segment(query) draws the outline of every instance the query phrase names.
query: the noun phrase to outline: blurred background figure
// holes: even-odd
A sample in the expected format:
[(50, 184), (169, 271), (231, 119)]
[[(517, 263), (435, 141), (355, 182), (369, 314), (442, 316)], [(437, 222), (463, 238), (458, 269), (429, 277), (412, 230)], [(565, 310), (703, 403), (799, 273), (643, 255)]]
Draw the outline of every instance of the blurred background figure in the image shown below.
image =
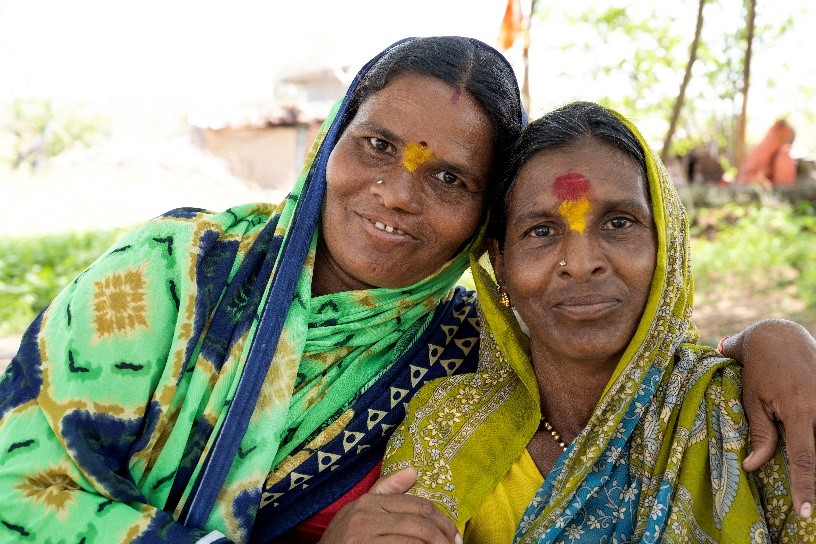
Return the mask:
[(793, 185), (796, 181), (797, 162), (791, 155), (791, 147), (795, 137), (795, 130), (785, 119), (779, 119), (771, 127), (761, 142), (749, 152), (739, 169), (736, 180), (740, 183), (756, 183), (768, 187)]

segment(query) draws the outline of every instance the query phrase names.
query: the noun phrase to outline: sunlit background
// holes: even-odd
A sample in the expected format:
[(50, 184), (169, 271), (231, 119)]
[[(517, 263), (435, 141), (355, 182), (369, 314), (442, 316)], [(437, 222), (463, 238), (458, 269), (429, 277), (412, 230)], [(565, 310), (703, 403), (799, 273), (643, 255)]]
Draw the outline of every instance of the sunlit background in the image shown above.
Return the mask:
[[(409, 3), (365, 0), (278, 2), (251, 0), (208, 2), (148, 0), (130, 4), (100, 0), (2, 0), (0, 14), (0, 164), (30, 162), (37, 172), (23, 183), (0, 186), (0, 234), (18, 234), (115, 223), (127, 224), (162, 211), (169, 205), (228, 206), (241, 199), (276, 198), (292, 182), (294, 166), (257, 186), (224, 181), (205, 183), (219, 167), (217, 161), (202, 161), (193, 148), (209, 151), (210, 158), (220, 158), (203, 142), (202, 130), (273, 122), (275, 108), (297, 104), (312, 118), (319, 118), (331, 100), (303, 108), (303, 96), (286, 78), (312, 71), (334, 72), (336, 86), (325, 99), (335, 99), (362, 63), (392, 42), (409, 35), (463, 34), (495, 44), (509, 0), (414, 0)], [(534, 116), (571, 99), (603, 101), (635, 119), (656, 148), (661, 148), (672, 99), (676, 97), (693, 35), (698, 1), (673, 2), (670, 14), (651, 0), (623, 2), (578, 0), (563, 2), (536, 0), (535, 15), (530, 18), (528, 77), (530, 114)], [(810, 52), (816, 12), (807, 1), (765, 2), (757, 2), (757, 34), (753, 45), (746, 136), (748, 146), (759, 141), (776, 118), (787, 118), (798, 131), (792, 154), (797, 157), (811, 156), (816, 148), (816, 64)], [(706, 4), (702, 41), (674, 144), (691, 146), (695, 139), (729, 140), (740, 105), (737, 76), (744, 53), (745, 6), (743, 0), (713, 0)], [(523, 37), (521, 32), (506, 54), (524, 81)], [(40, 145), (71, 152), (44, 167)], [(258, 181), (235, 161), (225, 166), (231, 175)], [(19, 178), (19, 168), (0, 170), (2, 178)], [(524, 16), (528, 18), (532, 0), (518, 0)], [(311, 134), (300, 134), (300, 149)], [(119, 170), (103, 169), (112, 162)], [(221, 150), (221, 163), (230, 151)]]
[[(108, 242), (110, 229), (123, 229), (180, 205), (219, 209), (254, 200), (279, 201), (290, 187), (317, 122), (365, 61), (401, 37), (446, 34), (468, 35), (495, 45), (509, 0), (379, 0), (223, 1), (0, 0), (0, 243), (0, 307), (0, 354), (14, 350), (16, 335), (3, 348), (3, 333), (19, 334), (22, 326)], [(529, 28), (529, 43), (518, 29), (506, 54), (521, 81), (527, 81), (531, 117), (574, 99), (600, 100), (634, 119), (656, 149), (661, 149), (689, 56), (700, 0), (679, 0), (669, 3), (646, 0), (517, 0)], [(786, 207), (752, 208), (750, 223), (726, 208), (696, 219), (705, 234), (705, 222), (736, 227), (708, 249), (703, 235), (694, 251), (702, 285), (711, 289), (700, 296), (699, 324), (709, 311), (708, 335), (715, 340), (720, 327), (730, 334), (752, 319), (775, 316), (798, 316), (816, 330), (816, 267), (811, 266), (816, 244), (808, 226), (812, 212)], [(785, 118), (797, 131), (791, 154), (803, 164), (816, 165), (816, 61), (812, 52), (816, 9), (810, 0), (756, 1), (756, 34), (753, 42), (745, 147), (758, 144), (776, 119)], [(695, 148), (711, 151), (715, 165), (733, 177), (736, 121), (740, 112), (747, 0), (706, 0), (700, 43), (677, 128), (670, 147), (672, 157), (680, 157)], [(42, 235), (94, 231), (88, 238), (36, 238)], [(760, 261), (752, 261), (741, 251), (750, 246)], [(783, 224), (785, 237), (768, 237)]]

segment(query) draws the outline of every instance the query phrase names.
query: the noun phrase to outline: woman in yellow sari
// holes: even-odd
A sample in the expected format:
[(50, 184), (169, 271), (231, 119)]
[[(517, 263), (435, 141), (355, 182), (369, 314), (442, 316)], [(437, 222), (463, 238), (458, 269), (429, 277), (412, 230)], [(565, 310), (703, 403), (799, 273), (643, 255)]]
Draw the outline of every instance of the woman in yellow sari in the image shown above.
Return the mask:
[(693, 288), (689, 262), (687, 216), (665, 169), (633, 125), (614, 112), (589, 102), (562, 107), (531, 124), (523, 133), (500, 191), (487, 242), (490, 265), (476, 247), (471, 260), (482, 310), (481, 352), (478, 373), (433, 381), (412, 400), (405, 423), (389, 442), (383, 474), (413, 465), (419, 475), (411, 493), (432, 500), (456, 522), (466, 542), (808, 542), (816, 538), (809, 502), (796, 515), (789, 488), (789, 462), (780, 443), (772, 460), (751, 475), (740, 467), (748, 452), (748, 426), (741, 398), (741, 368), (716, 350), (697, 344), (698, 334), (691, 320)]

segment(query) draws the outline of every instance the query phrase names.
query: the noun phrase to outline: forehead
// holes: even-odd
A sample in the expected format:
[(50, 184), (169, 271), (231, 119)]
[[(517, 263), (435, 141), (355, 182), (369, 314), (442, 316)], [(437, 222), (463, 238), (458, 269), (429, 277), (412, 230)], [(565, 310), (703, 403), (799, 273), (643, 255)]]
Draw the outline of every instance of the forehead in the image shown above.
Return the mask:
[(492, 126), (480, 103), (465, 91), (453, 87), (434, 77), (413, 73), (405, 73), (394, 78), (383, 88), (369, 96), (360, 106), (351, 124), (372, 123), (392, 131), (405, 144), (413, 142), (425, 142), (434, 148), (435, 153), (447, 149), (458, 152), (481, 153), (492, 151)]
[(592, 200), (641, 200), (648, 205), (648, 194), (646, 180), (637, 162), (626, 153), (607, 143), (594, 139), (584, 139), (566, 147), (542, 150), (533, 155), (518, 173), (510, 199), (510, 204), (528, 202), (532, 196), (539, 201), (551, 201), (556, 205), (577, 192), (585, 194)]

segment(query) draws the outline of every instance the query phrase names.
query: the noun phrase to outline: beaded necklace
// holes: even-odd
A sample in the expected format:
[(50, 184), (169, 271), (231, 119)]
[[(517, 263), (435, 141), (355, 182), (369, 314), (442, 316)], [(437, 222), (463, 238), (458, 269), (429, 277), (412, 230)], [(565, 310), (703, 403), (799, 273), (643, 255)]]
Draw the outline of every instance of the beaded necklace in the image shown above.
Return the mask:
[(559, 445), (563, 451), (567, 450), (568, 446), (563, 440), (560, 435), (546, 419), (545, 420), (542, 415), (541, 422), (539, 425), (539, 430), (545, 429)]

